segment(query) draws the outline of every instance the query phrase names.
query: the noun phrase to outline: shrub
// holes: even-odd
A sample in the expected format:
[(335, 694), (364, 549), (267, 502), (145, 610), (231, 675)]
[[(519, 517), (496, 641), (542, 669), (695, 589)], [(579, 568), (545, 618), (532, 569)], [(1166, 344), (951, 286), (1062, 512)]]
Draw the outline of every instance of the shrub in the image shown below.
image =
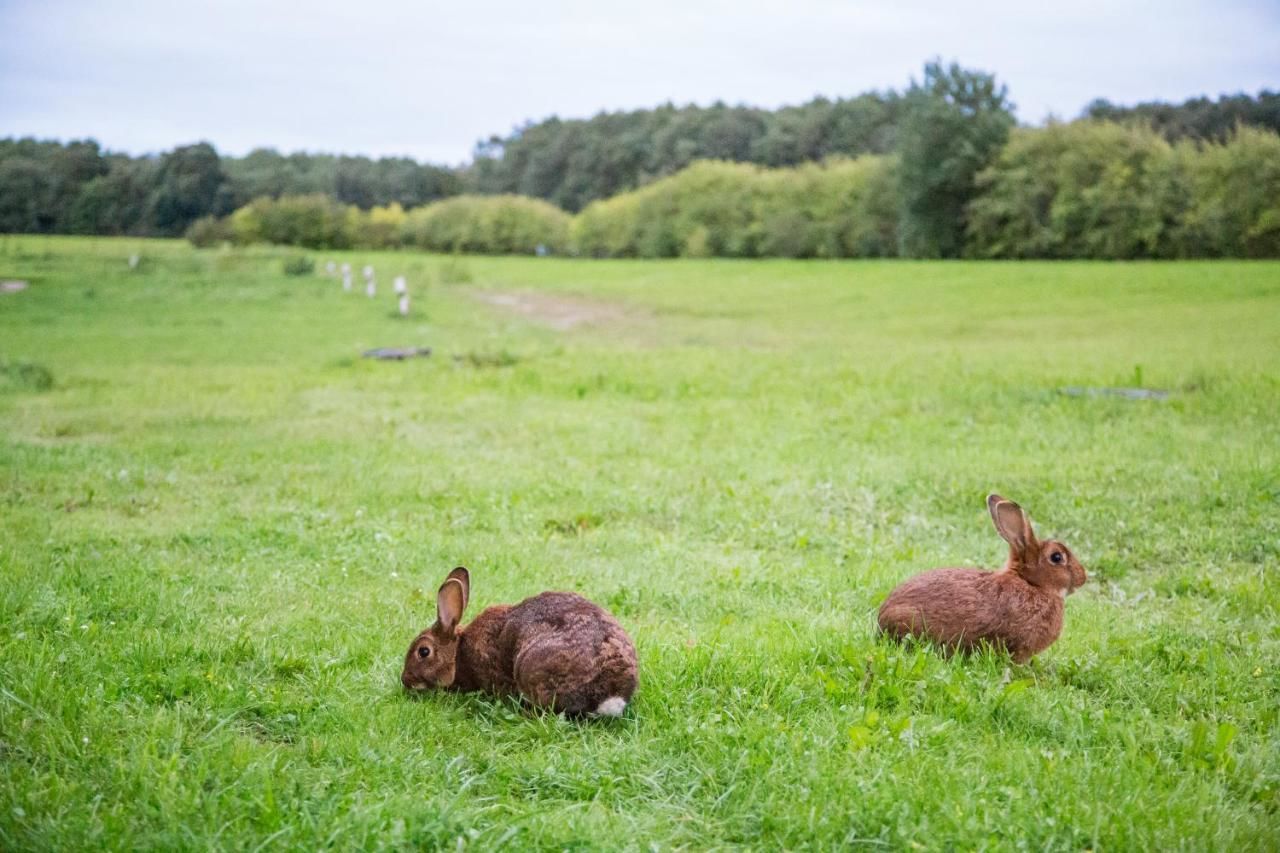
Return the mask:
[(769, 176), (776, 185), (767, 193), (762, 225), (764, 234), (762, 253), (767, 255), (832, 258), (894, 256), (897, 251), (898, 202), (895, 175), (896, 161), (886, 157), (865, 157), (855, 160), (837, 160), (822, 164), (807, 164), (792, 170), (777, 170)]
[(392, 248), (401, 245), (407, 215), (399, 203), (394, 202), (384, 207), (374, 207), (364, 213), (353, 207), (348, 209), (348, 214), (351, 219), (351, 231), (354, 236), (354, 244), (364, 248)]
[(1222, 144), (1185, 141), (1173, 146), (1150, 128), (1094, 121), (1084, 121), (1016, 131), (993, 165), (978, 178), (980, 194), (969, 206), (969, 253), (981, 257), (1028, 258), (1165, 258), (1213, 256), (1280, 257), (1280, 135), (1246, 127)]
[(569, 216), (557, 207), (541, 200), (512, 195), (493, 196), (459, 196), (419, 208), (406, 215), (402, 228), (402, 239), (406, 245), (437, 252), (462, 252), (488, 254), (534, 254), (540, 245), (552, 253), (563, 253), (568, 247)]
[(574, 219), (572, 234), (576, 252), (596, 257), (755, 256), (814, 257), (890, 256), (896, 252), (898, 207), (893, 158), (869, 156), (853, 160), (840, 160), (788, 169), (764, 169), (746, 164), (705, 161), (635, 191), (590, 205)]
[(315, 267), (315, 261), (307, 256), (300, 255), (287, 258), (283, 263), (282, 268), (285, 275), (290, 276), (304, 276), (313, 274)]
[(1280, 135), (1259, 128), (1241, 127), (1224, 145), (1209, 144), (1197, 149), (1198, 156), (1190, 157), (1189, 178), (1191, 205), (1184, 222), (1186, 241), (1196, 240), (1204, 246), (1199, 254), (1255, 258), (1280, 258)]
[(1087, 121), (1016, 131), (993, 165), (978, 177), (979, 196), (969, 205), (969, 253), (986, 257), (1027, 258), (1037, 257), (1122, 259), (1176, 253), (1169, 243), (1171, 194), (1164, 192), (1176, 167), (1173, 149), (1162, 137), (1147, 129)]
[(205, 216), (193, 222), (186, 232), (186, 238), (192, 245), (198, 248), (207, 248), (230, 242), (233, 238), (233, 234), (229, 219), (212, 216)]
[(277, 244), (301, 246), (314, 249), (334, 249), (349, 248), (354, 245), (359, 213), (321, 194), (284, 196), (278, 199), (260, 198), (237, 210), (230, 217), (230, 227), (234, 242), (241, 244), (265, 242)]

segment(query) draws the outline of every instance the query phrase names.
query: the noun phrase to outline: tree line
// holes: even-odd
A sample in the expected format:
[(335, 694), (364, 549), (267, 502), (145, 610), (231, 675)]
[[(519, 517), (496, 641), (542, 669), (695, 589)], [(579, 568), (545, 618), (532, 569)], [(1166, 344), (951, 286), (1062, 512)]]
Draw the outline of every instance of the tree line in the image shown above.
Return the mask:
[(394, 203), (411, 208), (461, 193), (464, 179), (457, 171), (404, 158), (372, 158), (299, 153), (284, 155), (269, 149), (256, 150), (243, 157), (220, 156), (207, 142), (179, 147), (158, 156), (135, 157), (103, 151), (95, 140), (63, 142), (0, 138), (0, 232), (162, 236), (181, 236), (200, 217), (224, 216), (255, 199), (319, 193), (341, 204), (367, 208)]
[(574, 217), (543, 200), (515, 195), (459, 196), (407, 211), (397, 204), (362, 211), (319, 194), (256, 200), (228, 217), (201, 219), (188, 235), (196, 245), (268, 242), (320, 249), (410, 247), (439, 252), (576, 254), (591, 257), (774, 257), (807, 258), (934, 257), (1101, 259), (1225, 257), (1280, 257), (1280, 134), (1244, 126), (1221, 143), (1170, 142), (1150, 128), (1086, 120), (1015, 130), (988, 165), (972, 176), (972, 193), (962, 204), (962, 231), (935, 243), (931, 223), (913, 223), (905, 182), (908, 151), (776, 168), (726, 161), (698, 161), (678, 173), (590, 205)]
[(512, 193), (544, 198), (570, 212), (676, 172), (699, 160), (721, 160), (785, 167), (840, 156), (893, 151), (903, 98), (893, 91), (834, 100), (822, 98), (773, 111), (717, 103), (709, 107), (664, 105), (655, 109), (605, 113), (583, 120), (550, 119), (520, 128), (503, 138), (493, 137), (478, 146), (468, 174), (469, 190), (479, 193)]
[(958, 233), (939, 236), (914, 218), (906, 152), (772, 170), (746, 164), (704, 162), (635, 191), (590, 205), (574, 219), (570, 233), (574, 252), (597, 257), (946, 257), (1079, 259), (1280, 258), (1280, 134), (1244, 127), (1221, 143), (1170, 142), (1149, 128), (1088, 120), (1015, 130), (991, 163), (974, 174), (971, 195), (961, 202)]
[[(847, 99), (819, 99), (773, 111), (718, 103), (709, 107), (665, 105), (655, 109), (601, 113), (589, 119), (563, 120), (555, 117), (515, 129), (505, 137), (494, 136), (477, 146), (475, 159), (467, 174), (467, 191), (481, 193), (517, 193), (546, 199), (574, 213), (593, 201), (608, 198), (673, 173), (698, 160), (722, 160), (778, 167), (841, 157), (891, 153), (899, 147), (904, 125), (912, 122), (921, 84), (914, 84), (905, 91), (870, 92)], [(1192, 99), (1180, 104), (1146, 103), (1124, 108), (1099, 99), (1088, 106), (1083, 117), (1152, 126), (1169, 140), (1222, 141), (1240, 124), (1280, 131), (1280, 93), (1265, 91), (1256, 96), (1240, 95)]]
[[(158, 156), (132, 157), (103, 151), (93, 141), (0, 140), (0, 232), (169, 235), (191, 232), (197, 241), (269, 239), (308, 245), (415, 245), (423, 248), (525, 246), (529, 240), (481, 237), (516, 215), (526, 217), (546, 248), (595, 254), (781, 254), (793, 256), (1079, 256), (1082, 245), (1109, 256), (1256, 252), (1268, 228), (1232, 243), (1221, 234), (1242, 216), (1206, 213), (1192, 201), (1210, 193), (1205, 150), (1224, 158), (1266, 150), (1266, 137), (1246, 136), (1238, 128), (1280, 129), (1280, 95), (1271, 92), (1123, 108), (1097, 100), (1077, 122), (1017, 129), (1007, 91), (992, 75), (934, 62), (905, 89), (770, 110), (720, 104), (607, 113), (581, 120), (548, 119), (481, 143), (471, 164), (454, 170), (399, 158), (377, 159), (257, 150), (244, 157), (220, 157), (209, 144), (187, 145)], [(1116, 239), (1123, 251), (1101, 239), (1078, 242), (1078, 216), (1045, 212), (1066, 209), (1072, 189), (1095, 179), (1107, 185), (1075, 193), (1080, 199), (1154, 190), (1157, 172), (1178, 186), (1158, 198), (1181, 198), (1161, 217), (1217, 224), (1183, 225), (1179, 240), (1163, 219), (1160, 238)], [(748, 232), (721, 241), (718, 220), (682, 228), (712, 209), (711, 199), (731, 184), (746, 207), (725, 217), (754, 217)], [(1025, 171), (1024, 193), (1038, 193), (1020, 212), (1038, 223), (1030, 226), (999, 205), (1016, 189), (1015, 171)], [(443, 209), (473, 224), (451, 232), (434, 213), (415, 213), (456, 195), (465, 199)], [(624, 219), (647, 218), (651, 210), (663, 210), (668, 223), (622, 239)], [(1090, 222), (1120, 233), (1132, 224), (1115, 210)], [(1096, 163), (1128, 144), (1131, 163), (1118, 171)], [(1063, 146), (1082, 157), (1095, 166), (1054, 166)], [(558, 216), (510, 197), (539, 198), (578, 217)], [(1012, 236), (1019, 226), (1035, 232), (1035, 239)], [(465, 197), (472, 195), (501, 197), (485, 205)], [(1155, 170), (1133, 179), (1132, 168)]]
[(1220, 96), (1216, 101), (1202, 96), (1179, 103), (1145, 102), (1129, 107), (1114, 105), (1104, 99), (1095, 100), (1086, 107), (1082, 117), (1125, 124), (1137, 124), (1158, 131), (1169, 143), (1183, 140), (1204, 141), (1223, 141), (1239, 126), (1261, 127), (1280, 133), (1280, 93), (1263, 90), (1257, 97), (1241, 94)]

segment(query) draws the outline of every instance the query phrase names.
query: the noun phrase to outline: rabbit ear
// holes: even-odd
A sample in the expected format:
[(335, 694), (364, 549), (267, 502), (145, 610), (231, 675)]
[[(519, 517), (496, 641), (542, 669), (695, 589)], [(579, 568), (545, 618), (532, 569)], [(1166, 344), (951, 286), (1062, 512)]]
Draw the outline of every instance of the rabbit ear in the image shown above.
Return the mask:
[(992, 493), (987, 500), (988, 508), (998, 533), (1009, 543), (1012, 556), (1020, 560), (1036, 543), (1034, 533), (1024, 510), (1016, 503)]
[(438, 592), (437, 601), (437, 621), (440, 628), (445, 634), (453, 634), (461, 618), (465, 605), (465, 595), (462, 583), (453, 577), (443, 583)]
[(449, 573), (446, 580), (457, 580), (462, 587), (463, 595), (463, 602), (462, 606), (464, 611), (469, 602), (469, 571), (464, 567), (459, 566)]

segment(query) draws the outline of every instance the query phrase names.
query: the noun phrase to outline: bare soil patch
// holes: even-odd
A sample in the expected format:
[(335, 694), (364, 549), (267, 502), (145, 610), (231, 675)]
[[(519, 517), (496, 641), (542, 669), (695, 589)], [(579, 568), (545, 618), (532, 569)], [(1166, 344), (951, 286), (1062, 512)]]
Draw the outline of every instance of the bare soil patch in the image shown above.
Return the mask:
[(648, 317), (648, 312), (618, 303), (581, 297), (528, 292), (502, 292), (488, 291), (476, 293), (475, 297), (483, 302), (512, 312), (559, 331), (567, 331), (581, 327), (591, 327), (614, 324)]

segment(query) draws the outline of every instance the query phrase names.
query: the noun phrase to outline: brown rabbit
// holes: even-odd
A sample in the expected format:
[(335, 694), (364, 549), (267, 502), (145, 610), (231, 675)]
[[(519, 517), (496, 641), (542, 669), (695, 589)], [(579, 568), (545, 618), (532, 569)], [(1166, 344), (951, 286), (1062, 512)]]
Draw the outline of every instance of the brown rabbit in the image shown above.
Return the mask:
[(983, 641), (1008, 651), (1016, 663), (1023, 663), (1052, 644), (1062, 630), (1065, 597), (1086, 582), (1086, 572), (1071, 552), (1061, 541), (1038, 541), (1024, 510), (1017, 504), (992, 493), (986, 501), (996, 529), (1011, 547), (1004, 569), (996, 572), (955, 568), (938, 569), (920, 574), (899, 585), (880, 606), (879, 629), (897, 639), (912, 635), (929, 639), (949, 649), (969, 650)]
[(498, 695), (518, 694), (534, 705), (571, 715), (593, 714), (620, 717), (637, 686), (637, 656), (632, 642), (618, 622), (601, 607), (572, 592), (544, 592), (514, 605), (495, 605), (484, 610), (464, 628), (458, 624), (469, 599), (469, 572), (460, 566), (452, 571), (437, 592), (437, 621), (417, 636), (408, 649), (401, 680), (406, 689), (438, 688), (462, 691), (482, 690)]

